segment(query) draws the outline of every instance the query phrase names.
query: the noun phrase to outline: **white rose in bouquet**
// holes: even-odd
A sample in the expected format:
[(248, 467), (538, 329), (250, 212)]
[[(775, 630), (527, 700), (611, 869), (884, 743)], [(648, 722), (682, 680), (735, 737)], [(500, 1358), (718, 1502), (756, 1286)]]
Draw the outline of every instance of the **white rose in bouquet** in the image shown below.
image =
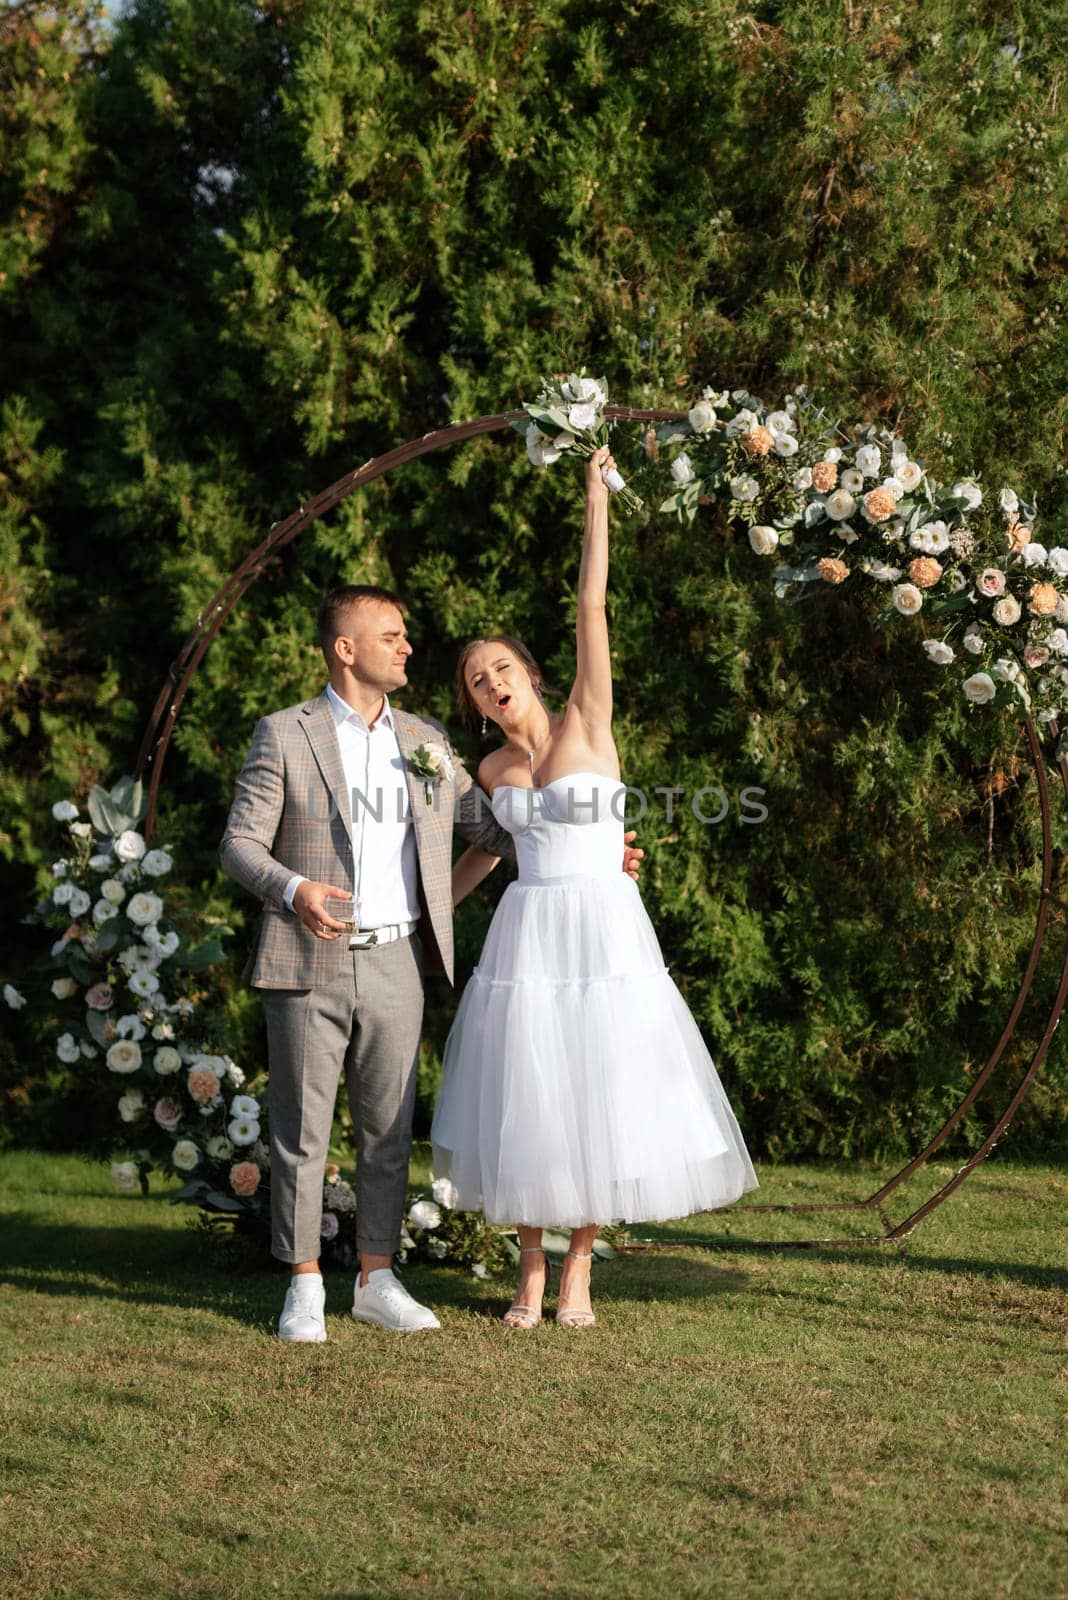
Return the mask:
[(714, 406), (707, 400), (701, 399), (689, 411), (688, 418), (692, 431), (699, 433), (706, 433), (711, 431), (715, 428), (717, 419)]
[(1050, 650), (1057, 654), (1068, 654), (1068, 633), (1062, 628), (1056, 628), (1047, 636), (1046, 643)]
[(965, 648), (972, 654), (981, 654), (984, 649), (984, 641), (981, 633), (973, 629), (969, 629), (964, 636), (963, 643)]
[(173, 864), (172, 859), (168, 852), (162, 849), (152, 849), (146, 853), (141, 863), (142, 871), (150, 876), (157, 877), (162, 876), (171, 871)]
[(118, 1109), (121, 1120), (127, 1123), (135, 1122), (143, 1113), (145, 1108), (145, 1101), (143, 1091), (139, 1088), (135, 1087), (126, 1091), (120, 1098), (118, 1102)]
[(142, 1061), (141, 1045), (133, 1039), (119, 1039), (109, 1047), (105, 1059), (109, 1070), (121, 1074), (132, 1073), (140, 1068)]
[(984, 672), (979, 672), (966, 679), (963, 685), (964, 694), (970, 702), (981, 705), (989, 703), (996, 695), (996, 686), (991, 676)]
[(100, 893), (102, 897), (113, 905), (118, 906), (125, 900), (127, 891), (123, 883), (113, 877), (104, 881), (100, 886)]
[(1011, 626), (1020, 620), (1021, 608), (1017, 599), (1012, 594), (1005, 594), (998, 600), (993, 608), (993, 619), (1002, 626)]
[(160, 1075), (169, 1075), (177, 1072), (182, 1065), (181, 1058), (178, 1050), (171, 1045), (164, 1045), (156, 1050), (153, 1060), (154, 1069)]
[(412, 1204), (407, 1217), (409, 1225), (429, 1230), (435, 1229), (441, 1225), (441, 1213), (439, 1207), (431, 1201), (421, 1199)]
[(728, 437), (734, 437), (741, 434), (748, 434), (760, 423), (756, 414), (750, 409), (746, 408), (740, 410), (727, 422), (725, 432)]
[(773, 435), (773, 449), (775, 453), (784, 458), (792, 457), (798, 451), (798, 443), (792, 434), (781, 432)]
[(858, 448), (855, 458), (856, 466), (864, 477), (874, 477), (878, 475), (881, 469), (882, 458), (880, 448), (875, 443), (869, 443)]
[(840, 486), (851, 493), (855, 494), (863, 488), (864, 482), (864, 476), (860, 471), (854, 468), (846, 468), (840, 473), (839, 480)]
[(685, 485), (694, 480), (695, 475), (690, 457), (684, 450), (672, 462), (670, 468), (671, 475), (674, 481), (680, 485)]
[(784, 433), (791, 434), (796, 428), (796, 420), (788, 411), (779, 409), (771, 412), (767, 416), (765, 425), (773, 435)]
[(750, 528), (748, 532), (749, 541), (754, 552), (758, 555), (764, 556), (772, 554), (778, 546), (779, 540), (778, 532), (770, 525), (757, 525)]
[(176, 1142), (172, 1151), (172, 1163), (178, 1170), (187, 1172), (193, 1170), (199, 1162), (200, 1153), (196, 1144), (191, 1139), (181, 1139)]
[(1068, 576), (1068, 548), (1060, 546), (1053, 546), (1048, 553), (1048, 565), (1055, 576), (1061, 577)]
[(447, 1178), (442, 1177), (432, 1180), (432, 1192), (434, 1200), (447, 1209), (454, 1209), (458, 1196), (458, 1191), (455, 1185)]
[(982, 490), (973, 478), (956, 482), (952, 487), (953, 496), (964, 498), (968, 512), (977, 509), (982, 503)]
[(955, 651), (945, 641), (933, 639), (925, 639), (923, 643), (923, 648), (933, 662), (940, 665), (947, 665), (955, 659)]
[(115, 840), (113, 846), (114, 852), (118, 859), (124, 863), (132, 863), (140, 861), (146, 852), (146, 844), (141, 834), (132, 829), (123, 831)]
[(812, 471), (811, 467), (805, 467), (800, 469), (794, 475), (791, 481), (795, 490), (802, 492), (810, 488), (812, 484)]
[(139, 1185), (138, 1169), (135, 1163), (131, 1161), (112, 1163), (110, 1170), (112, 1180), (117, 1188), (123, 1191), (131, 1192), (137, 1189)]
[(56, 999), (61, 1000), (71, 998), (78, 993), (78, 985), (73, 978), (67, 976), (54, 979), (51, 985), (51, 992)]
[(749, 474), (742, 474), (731, 480), (729, 486), (733, 497), (742, 502), (747, 502), (755, 500), (761, 492), (759, 482)]
[(56, 1053), (59, 1060), (65, 1064), (72, 1064), (80, 1060), (80, 1049), (77, 1041), (71, 1033), (65, 1032), (56, 1042)]
[(894, 466), (894, 476), (902, 485), (907, 494), (919, 486), (923, 476), (922, 468), (914, 461), (906, 459), (902, 464)]
[(918, 587), (910, 582), (897, 585), (892, 593), (892, 601), (895, 608), (903, 615), (915, 615), (921, 609), (923, 602), (922, 593)]
[(854, 497), (849, 491), (842, 489), (837, 489), (827, 496), (825, 504), (825, 511), (827, 516), (836, 521), (844, 520), (851, 516), (856, 510), (856, 501)]
[(1048, 558), (1048, 553), (1045, 546), (1037, 542), (1030, 542), (1023, 549), (1021, 553), (1025, 569), (1046, 565)]
[(151, 892), (142, 891), (132, 895), (126, 906), (126, 914), (130, 921), (142, 927), (157, 922), (163, 913), (164, 905), (159, 896)]

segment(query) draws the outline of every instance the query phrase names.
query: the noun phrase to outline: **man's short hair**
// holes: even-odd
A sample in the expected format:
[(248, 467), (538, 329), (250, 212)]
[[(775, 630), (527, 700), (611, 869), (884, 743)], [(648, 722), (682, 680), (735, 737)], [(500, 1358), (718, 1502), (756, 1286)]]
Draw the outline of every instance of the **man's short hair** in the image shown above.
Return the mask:
[(347, 617), (353, 607), (364, 602), (394, 605), (405, 617), (408, 611), (402, 597), (387, 588), (371, 585), (344, 585), (325, 592), (318, 608), (316, 621), (320, 645), (329, 667), (333, 665), (333, 643), (344, 631)]

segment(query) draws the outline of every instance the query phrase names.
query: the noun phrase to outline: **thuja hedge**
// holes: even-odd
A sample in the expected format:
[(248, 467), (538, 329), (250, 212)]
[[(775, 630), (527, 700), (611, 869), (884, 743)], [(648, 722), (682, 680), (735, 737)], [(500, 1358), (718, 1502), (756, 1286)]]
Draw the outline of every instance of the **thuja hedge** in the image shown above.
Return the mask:
[[(146, 711), (181, 640), (212, 590), (273, 522), (349, 466), (434, 426), (516, 405), (546, 372), (588, 362), (630, 404), (687, 405), (705, 382), (780, 396), (803, 381), (844, 421), (881, 418), (945, 481), (969, 472), (1037, 494), (1040, 537), (1063, 518), (1065, 138), (1054, 5), (941, 1), (896, 11), (862, 4), (519, 3), (137, 0), (113, 23), (85, 4), (12, 7), (0, 26), (0, 347), (0, 544), (4, 573), (0, 684), (4, 978), (32, 989), (31, 942), (18, 924), (51, 858), (49, 803), (128, 771)], [(611, 583), (619, 742), (628, 781), (650, 792), (643, 890), (673, 971), (708, 1036), (754, 1149), (770, 1155), (897, 1153), (938, 1124), (1001, 1029), (1031, 930), (1038, 869), (1036, 796), (1017, 722), (949, 700), (913, 640), (882, 638), (839, 592), (786, 608), (737, 532), (638, 519), (615, 526)], [(258, 1009), (236, 980), (255, 909), (219, 875), (214, 853), (236, 771), (257, 716), (321, 685), (311, 618), (321, 587), (338, 579), (389, 582), (410, 596), (416, 659), (406, 703), (455, 725), (449, 682), (458, 643), (494, 628), (520, 632), (567, 688), (581, 509), (578, 472), (536, 473), (511, 434), (426, 460), (352, 498), (267, 570), (215, 643), (179, 722), (157, 839), (176, 850), (191, 896), (236, 931), (223, 984), (246, 1071), (263, 1063)], [(26, 1010), (11, 1016), (0, 1071), (6, 1126), (15, 1136), (64, 1141), (80, 1134), (79, 1090)], [(1019, 1145), (1051, 1148), (1063, 1127), (1068, 1075), (1056, 1053), (1017, 1127)], [(471, 966), (505, 870), (459, 916), (460, 965)], [(423, 1075), (424, 1116), (453, 997), (431, 997)], [(689, 801), (712, 783), (731, 800), (723, 822), (702, 825)], [(767, 821), (745, 823), (738, 795), (762, 787)], [(656, 788), (685, 790), (670, 822)]]

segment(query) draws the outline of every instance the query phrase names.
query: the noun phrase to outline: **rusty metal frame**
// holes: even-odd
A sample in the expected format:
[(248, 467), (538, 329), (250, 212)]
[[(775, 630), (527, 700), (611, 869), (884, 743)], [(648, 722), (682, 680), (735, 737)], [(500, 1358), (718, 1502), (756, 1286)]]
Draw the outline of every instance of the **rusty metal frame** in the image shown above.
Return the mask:
[[(1068, 953), (1042, 1035), (1005, 1108), (976, 1150), (947, 1183), (896, 1226), (883, 1209), (887, 1198), (930, 1159), (951, 1135), (994, 1074), (1011, 1042), (1029, 994), (1047, 933), (1051, 904), (1068, 909), (1052, 892), (1053, 862), (1049, 790), (1042, 747), (1030, 716), (1024, 725), (1036, 774), (1042, 826), (1042, 875), (1035, 929), (1024, 972), (1009, 1017), (993, 1050), (962, 1099), (924, 1148), (869, 1197), (859, 1201), (779, 1205), (740, 1202), (708, 1216), (770, 1211), (792, 1213), (866, 1211), (879, 1218), (883, 1230), (852, 1237), (776, 1241), (742, 1238), (704, 1239), (631, 1245), (630, 1249), (699, 1247), (723, 1249), (847, 1247), (897, 1244), (961, 1185), (994, 1148), (1030, 1090), (1045, 1059), (1068, 997)], [(243, 560), (204, 608), (171, 666), (146, 725), (134, 769), (135, 778), (148, 778), (148, 807), (143, 831), (149, 840), (154, 829), (160, 785), (176, 718), (203, 658), (228, 616), (272, 559), (310, 526), (354, 491), (421, 456), (508, 428), (526, 413), (517, 411), (479, 418), (431, 432), (368, 461), (324, 489), (273, 528), (261, 544)], [(613, 406), (604, 413), (613, 421), (678, 421), (686, 412)], [(1065, 795), (1068, 802), (1068, 759), (1058, 763)], [(1049, 730), (1056, 739), (1056, 723)]]

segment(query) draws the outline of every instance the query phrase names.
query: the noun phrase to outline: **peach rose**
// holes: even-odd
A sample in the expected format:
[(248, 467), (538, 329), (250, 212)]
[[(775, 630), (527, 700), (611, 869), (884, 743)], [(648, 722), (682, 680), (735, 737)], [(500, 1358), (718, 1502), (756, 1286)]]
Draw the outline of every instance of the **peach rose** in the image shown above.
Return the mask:
[(1035, 645), (1028, 645), (1025, 650), (1024, 655), (1025, 664), (1030, 668), (1037, 668), (1042, 666), (1050, 659), (1050, 652), (1047, 647)]
[(846, 563), (836, 558), (825, 557), (819, 560), (815, 565), (822, 580), (835, 585), (842, 583), (848, 577), (849, 571)]
[(881, 521), (890, 517), (895, 510), (896, 502), (892, 493), (884, 488), (875, 488), (865, 496), (864, 505), (868, 516), (874, 521)]
[(936, 585), (943, 573), (943, 568), (937, 560), (929, 557), (919, 557), (910, 562), (909, 571), (910, 578), (920, 588), (928, 588)]
[(1059, 596), (1057, 590), (1053, 584), (1040, 582), (1032, 585), (1028, 608), (1035, 616), (1049, 616), (1055, 613)]
[(747, 453), (753, 456), (764, 456), (773, 448), (774, 438), (771, 432), (765, 427), (761, 425), (741, 437), (740, 442)]
[(220, 1079), (208, 1068), (195, 1068), (189, 1073), (187, 1085), (190, 1096), (199, 1105), (209, 1104), (217, 1098), (220, 1090)]
[(261, 1170), (254, 1162), (244, 1161), (235, 1164), (230, 1170), (230, 1185), (234, 1193), (240, 1197), (248, 1197), (254, 1194), (258, 1188), (261, 1180)]
[(838, 474), (837, 464), (833, 462), (819, 461), (812, 468), (812, 485), (818, 492), (825, 493), (834, 488), (837, 482)]
[(1004, 593), (1006, 580), (1004, 575), (999, 569), (988, 567), (981, 572), (976, 581), (976, 586), (980, 593), (989, 598), (994, 598)]
[(92, 1009), (100, 1011), (107, 1011), (112, 1007), (113, 999), (111, 987), (105, 982), (98, 982), (87, 990), (85, 997), (86, 1004)]

